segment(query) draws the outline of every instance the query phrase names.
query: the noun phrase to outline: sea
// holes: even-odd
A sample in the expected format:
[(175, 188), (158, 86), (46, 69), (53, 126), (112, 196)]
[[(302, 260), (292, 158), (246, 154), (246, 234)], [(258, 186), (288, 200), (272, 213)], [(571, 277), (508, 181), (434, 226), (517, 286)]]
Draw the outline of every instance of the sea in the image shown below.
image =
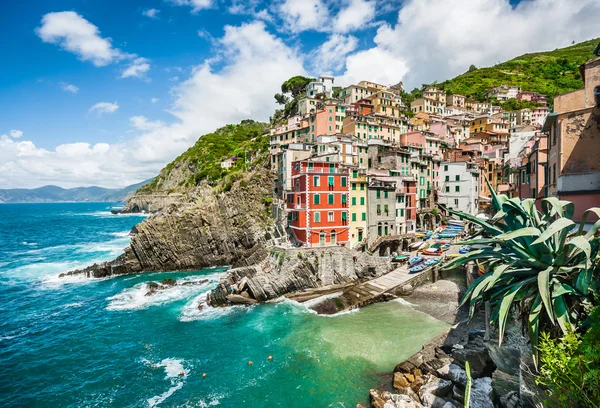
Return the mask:
[[(411, 308), (409, 303), (398, 301), (377, 304), (355, 311), (327, 317), (314, 314), (306, 306), (289, 300), (246, 307), (215, 308), (203, 307), (206, 295), (226, 271), (227, 266), (190, 272), (164, 272), (122, 276), (104, 279), (82, 278), (59, 278), (57, 274), (117, 257), (128, 244), (132, 227), (145, 219), (139, 215), (113, 215), (109, 210), (118, 203), (49, 203), (45, 204), (0, 204), (0, 407), (351, 407), (367, 402), (369, 389), (389, 382), (389, 374), (397, 363), (419, 350), (423, 344), (447, 329), (448, 325)], [(167, 277), (183, 281), (209, 280), (206, 284), (174, 287), (146, 297), (146, 282), (162, 280)]]

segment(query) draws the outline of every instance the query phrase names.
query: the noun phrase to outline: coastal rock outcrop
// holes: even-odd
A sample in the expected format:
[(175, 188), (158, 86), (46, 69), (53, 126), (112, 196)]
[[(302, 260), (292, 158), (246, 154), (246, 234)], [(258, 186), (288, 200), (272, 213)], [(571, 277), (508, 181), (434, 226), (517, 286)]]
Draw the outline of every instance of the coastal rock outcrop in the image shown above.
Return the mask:
[(241, 294), (246, 293), (249, 298), (262, 302), (277, 298), (283, 295), (297, 291), (334, 285), (341, 285), (352, 282), (357, 282), (364, 278), (380, 276), (391, 269), (390, 263), (385, 260), (358, 253), (344, 247), (315, 248), (311, 249), (274, 247), (270, 249), (267, 257), (255, 265), (231, 269), (222, 280), (219, 286), (209, 293), (208, 304), (216, 307), (229, 305), (233, 303), (229, 297), (232, 294)]
[[(213, 266), (231, 265), (235, 267), (252, 265), (267, 257), (271, 238), (274, 233), (274, 226), (271, 216), (271, 186), (273, 182), (273, 174), (264, 168), (245, 174), (243, 178), (232, 183), (229, 191), (221, 192), (204, 181), (158, 213), (147, 218), (133, 229), (131, 241), (124, 254), (112, 261), (93, 265), (84, 269), (73, 271), (62, 275), (84, 275), (90, 277), (104, 277), (113, 275), (151, 271), (191, 270)], [(139, 198), (133, 197), (131, 202), (136, 202)]]

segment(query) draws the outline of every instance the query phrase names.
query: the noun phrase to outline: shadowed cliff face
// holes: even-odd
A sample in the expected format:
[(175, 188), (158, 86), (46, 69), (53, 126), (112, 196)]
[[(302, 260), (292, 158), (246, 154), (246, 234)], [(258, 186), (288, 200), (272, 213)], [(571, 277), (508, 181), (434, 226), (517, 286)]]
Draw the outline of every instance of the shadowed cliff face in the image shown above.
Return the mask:
[[(262, 168), (247, 174), (241, 180), (235, 181), (228, 192), (218, 192), (206, 183), (202, 183), (172, 202), (134, 228), (130, 245), (121, 256), (112, 261), (69, 272), (63, 275), (83, 274), (89, 277), (104, 277), (113, 275), (151, 271), (192, 270), (212, 266), (231, 265), (235, 267), (255, 264), (268, 256), (268, 243), (273, 226), (270, 201), (273, 177), (271, 172)], [(152, 200), (146, 195), (143, 199), (147, 202)], [(139, 198), (132, 197), (133, 202)]]

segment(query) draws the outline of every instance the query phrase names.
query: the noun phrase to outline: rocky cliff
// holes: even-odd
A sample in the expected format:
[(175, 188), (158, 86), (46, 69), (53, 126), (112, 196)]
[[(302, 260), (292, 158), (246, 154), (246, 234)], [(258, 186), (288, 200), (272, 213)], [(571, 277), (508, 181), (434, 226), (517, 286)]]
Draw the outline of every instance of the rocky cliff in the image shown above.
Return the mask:
[[(268, 136), (263, 134), (265, 125), (250, 121), (246, 121), (239, 125), (229, 125), (211, 134), (203, 136), (198, 143), (162, 170), (159, 176), (139, 190), (126, 204), (125, 211), (145, 211), (153, 214), (133, 229), (130, 245), (123, 254), (113, 261), (70, 272), (65, 275), (82, 274), (88, 276), (99, 277), (148, 271), (190, 270), (219, 265), (231, 265), (235, 267), (251, 265), (267, 257), (271, 239), (275, 230), (271, 215), (273, 175), (269, 169)], [(241, 152), (246, 158), (235, 163), (233, 167), (225, 169), (220, 166), (221, 161)]]

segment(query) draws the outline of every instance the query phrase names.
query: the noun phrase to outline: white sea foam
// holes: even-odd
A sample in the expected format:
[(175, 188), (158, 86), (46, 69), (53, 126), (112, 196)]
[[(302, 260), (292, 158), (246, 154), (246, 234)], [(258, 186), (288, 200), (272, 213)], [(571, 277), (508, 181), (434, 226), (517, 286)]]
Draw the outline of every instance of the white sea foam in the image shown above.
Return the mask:
[[(179, 320), (183, 322), (202, 320), (209, 320), (218, 319), (229, 314), (239, 312), (247, 311), (251, 310), (254, 306), (248, 306), (240, 305), (224, 307), (214, 307), (207, 305), (206, 300), (207, 294), (211, 291), (205, 291), (190, 301), (183, 308)], [(201, 304), (202, 309), (198, 309)]]
[(130, 237), (130, 231), (126, 231), (122, 232), (110, 233), (110, 235), (115, 237), (122, 238), (126, 238)]
[(83, 302), (74, 302), (72, 303), (66, 304), (61, 307), (63, 308), (77, 308), (83, 306)]
[(109, 304), (106, 310), (136, 310), (145, 309), (149, 307), (166, 304), (175, 301), (187, 298), (197, 293), (202, 290), (205, 290), (208, 285), (214, 285), (218, 280), (219, 274), (205, 275), (207, 276), (198, 275), (186, 277), (179, 280), (179, 283), (193, 281), (208, 280), (208, 282), (202, 284), (184, 285), (186, 286), (178, 285), (163, 289), (150, 296), (145, 296), (148, 291), (147, 286), (147, 282), (138, 283), (132, 287), (125, 289), (119, 293), (108, 298)]
[(298, 311), (302, 313), (308, 313), (313, 314), (320, 317), (332, 318), (337, 317), (348, 314), (360, 312), (360, 308), (355, 308), (343, 311), (333, 314), (320, 314), (316, 311), (310, 308), (316, 305), (325, 300), (335, 298), (341, 295), (344, 292), (337, 292), (330, 294), (321, 296), (301, 303), (294, 300), (286, 299), (281, 303), (284, 303), (292, 306), (294, 310)]
[(205, 408), (220, 405), (220, 399), (224, 398), (224, 395), (219, 394), (217, 395), (213, 394), (208, 396), (204, 399), (200, 399), (197, 404), (198, 407)]
[(22, 242), (22, 245), (31, 246), (37, 246), (38, 244), (34, 242), (29, 242), (26, 241)]
[(411, 303), (402, 298), (397, 298), (392, 300), (392, 301), (403, 305), (405, 306), (412, 307), (415, 305)]
[(77, 214), (79, 215), (90, 216), (106, 218), (111, 217), (126, 217), (130, 216), (139, 217), (147, 217), (150, 215), (146, 213), (122, 213), (114, 214), (110, 211), (97, 211), (95, 212)]
[(165, 373), (165, 379), (170, 380), (172, 386), (165, 392), (161, 394), (148, 399), (148, 403), (151, 408), (159, 405), (172, 395), (175, 392), (183, 387), (190, 370), (184, 367), (184, 360), (168, 358), (163, 360), (157, 364), (153, 364), (144, 359), (143, 362), (153, 367), (164, 367)]

